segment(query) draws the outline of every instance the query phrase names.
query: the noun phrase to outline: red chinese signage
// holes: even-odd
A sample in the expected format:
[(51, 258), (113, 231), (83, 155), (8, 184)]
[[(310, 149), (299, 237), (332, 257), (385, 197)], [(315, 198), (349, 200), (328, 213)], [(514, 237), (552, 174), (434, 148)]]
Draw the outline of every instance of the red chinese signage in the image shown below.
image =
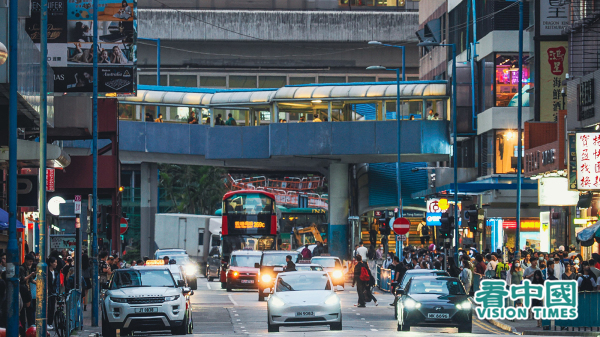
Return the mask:
[(577, 179), (577, 190), (600, 190), (600, 133), (576, 133), (576, 157)]
[(47, 168), (46, 173), (46, 183), (47, 181), (46, 191), (50, 192), (54, 192), (55, 190), (55, 169), (53, 168)]
[(566, 48), (561, 46), (554, 48), (549, 48), (547, 51), (548, 57), (548, 61), (550, 65), (550, 69), (553, 75), (562, 75), (564, 71), (563, 63), (566, 55)]

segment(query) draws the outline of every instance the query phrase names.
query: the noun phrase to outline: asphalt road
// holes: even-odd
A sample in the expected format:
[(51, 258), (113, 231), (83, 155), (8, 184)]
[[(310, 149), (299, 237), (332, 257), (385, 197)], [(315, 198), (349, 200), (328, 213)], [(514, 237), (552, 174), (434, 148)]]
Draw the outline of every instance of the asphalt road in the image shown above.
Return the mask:
[[(375, 307), (373, 303), (368, 303), (366, 308), (356, 308), (357, 297), (356, 290), (348, 283), (344, 290), (338, 292), (342, 302), (343, 322), (343, 331), (329, 331), (329, 326), (313, 327), (282, 327), (279, 333), (267, 333), (266, 313), (267, 307), (266, 302), (257, 302), (257, 291), (234, 291), (229, 293), (220, 288), (220, 282), (208, 282), (202, 277), (198, 282), (198, 289), (192, 297), (194, 316), (194, 335), (216, 334), (221, 335), (230, 335), (275, 336), (285, 334), (285, 336), (324, 336), (328, 335), (351, 336), (390, 336), (399, 334), (396, 330), (396, 322), (393, 318), (393, 307), (388, 305), (393, 301), (393, 296), (386, 293), (374, 293), (379, 301), (379, 306)], [(458, 335), (456, 328), (425, 328), (413, 327), (410, 333), (405, 332), (401, 334), (410, 336), (438, 336)], [(511, 335), (510, 333), (499, 329), (485, 321), (475, 320), (473, 327), (473, 336), (494, 335)]]

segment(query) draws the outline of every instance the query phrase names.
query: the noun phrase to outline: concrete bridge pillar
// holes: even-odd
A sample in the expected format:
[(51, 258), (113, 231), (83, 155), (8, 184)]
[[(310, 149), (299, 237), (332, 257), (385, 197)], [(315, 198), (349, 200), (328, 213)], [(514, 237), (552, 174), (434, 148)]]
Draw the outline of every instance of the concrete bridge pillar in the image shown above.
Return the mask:
[(155, 228), (155, 214), (157, 213), (158, 199), (158, 165), (155, 163), (141, 163), (141, 183), (140, 220), (140, 236), (141, 240), (140, 245), (140, 252), (142, 257), (147, 256), (151, 258), (157, 248), (155, 242), (154, 232)]
[(349, 257), (348, 250), (348, 233), (349, 197), (349, 187), (348, 164), (330, 164), (328, 173), (329, 203), (329, 221), (328, 242), (329, 252), (331, 255), (338, 256), (345, 258)]

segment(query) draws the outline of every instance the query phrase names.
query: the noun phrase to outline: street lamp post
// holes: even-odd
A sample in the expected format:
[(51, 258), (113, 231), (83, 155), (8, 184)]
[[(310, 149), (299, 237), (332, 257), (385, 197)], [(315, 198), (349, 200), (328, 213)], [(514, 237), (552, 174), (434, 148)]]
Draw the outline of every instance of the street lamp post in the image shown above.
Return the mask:
[[(400, 171), (401, 165), (401, 120), (402, 116), (400, 112), (400, 68), (388, 68), (381, 66), (372, 66), (365, 68), (368, 70), (381, 70), (396, 71), (396, 87), (397, 91), (396, 100), (396, 109), (397, 131), (397, 191), (399, 204), (399, 208), (398, 217), (402, 217), (403, 213), (402, 191), (401, 180), (401, 175)], [(397, 244), (398, 250), (398, 256), (402, 256), (402, 244)], [(404, 74), (404, 65), (402, 68)], [(403, 58), (403, 64), (404, 62), (404, 56)], [(404, 49), (402, 46), (403, 51), (404, 53)], [(382, 102), (385, 104), (385, 101)]]
[(455, 243), (454, 257), (456, 262), (458, 263), (459, 235), (458, 199), (457, 157), (458, 152), (457, 147), (457, 115), (456, 102), (457, 98), (456, 73), (456, 44), (441, 44), (437, 42), (425, 41), (418, 44), (418, 46), (424, 47), (433, 46), (437, 46), (452, 47), (452, 108), (453, 130), (453, 157), (454, 189), (454, 211), (455, 231), (454, 235)]
[(406, 81), (405, 72), (405, 46), (401, 46), (386, 44), (383, 43), (378, 41), (369, 41), (368, 44), (373, 45), (379, 45), (389, 47), (398, 48), (402, 50), (402, 81)]

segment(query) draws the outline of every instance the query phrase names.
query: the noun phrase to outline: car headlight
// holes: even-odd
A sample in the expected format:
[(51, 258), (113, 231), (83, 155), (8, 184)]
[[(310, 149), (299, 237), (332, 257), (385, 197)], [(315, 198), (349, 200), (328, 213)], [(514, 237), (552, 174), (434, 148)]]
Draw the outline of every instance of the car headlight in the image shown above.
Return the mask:
[(417, 308), (417, 309), (421, 307), (421, 305), (420, 303), (413, 300), (409, 298), (407, 298), (403, 303), (405, 308), (410, 310), (411, 309)]
[(198, 271), (198, 267), (196, 265), (192, 264), (187, 264), (189, 265), (186, 265), (184, 270), (187, 275), (195, 275)]
[(272, 278), (270, 275), (266, 274), (263, 274), (261, 278), (262, 282), (268, 283), (271, 282)]
[(338, 296), (334, 295), (332, 295), (326, 299), (325, 304), (328, 305), (335, 305), (339, 303), (339, 299)]
[(110, 297), (110, 300), (117, 303), (127, 303), (127, 298)]
[(456, 304), (456, 308), (460, 310), (470, 310), (472, 308), (472, 304), (468, 301), (465, 301), (465, 302), (458, 304)]
[(275, 296), (271, 296), (270, 303), (272, 305), (276, 307), (281, 307), (285, 305), (285, 303), (279, 298)]
[(176, 295), (172, 296), (167, 296), (165, 297), (165, 301), (174, 301), (178, 299), (179, 299), (180, 295)]
[(336, 278), (337, 279), (342, 277), (343, 275), (341, 271), (339, 270), (335, 270), (332, 274), (333, 278)]

